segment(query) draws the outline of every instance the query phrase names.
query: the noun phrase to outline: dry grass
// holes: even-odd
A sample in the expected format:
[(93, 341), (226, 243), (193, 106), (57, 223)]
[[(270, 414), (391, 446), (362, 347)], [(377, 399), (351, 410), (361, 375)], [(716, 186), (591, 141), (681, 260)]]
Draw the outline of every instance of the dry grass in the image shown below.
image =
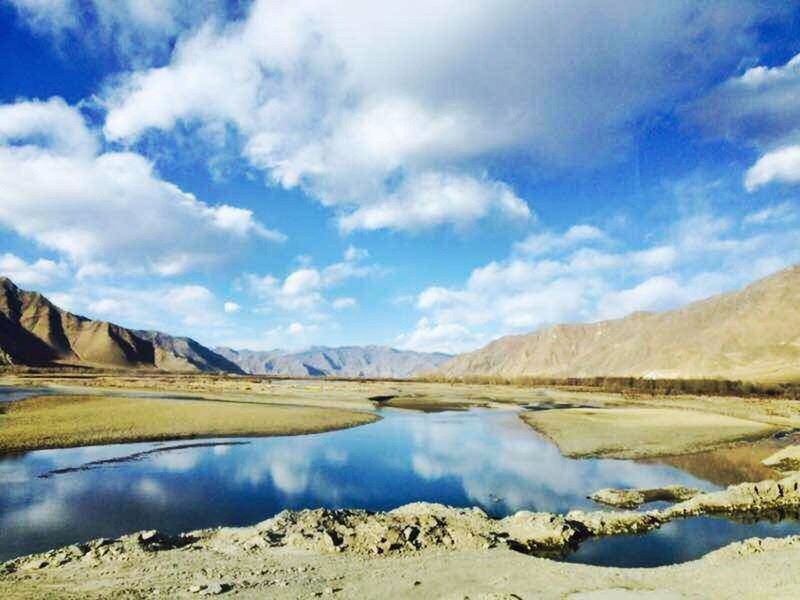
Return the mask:
[(369, 413), (331, 408), (284, 406), (232, 401), (194, 400), (178, 400), (114, 397), (88, 395), (84, 396), (42, 396), (0, 405), (0, 453), (45, 448), (70, 447), (120, 442), (224, 436), (254, 436), (285, 435), (322, 432), (374, 422), (378, 417)]
[(648, 408), (623, 408), (581, 409), (577, 408), (524, 413), (521, 419), (555, 442), (563, 454), (573, 457), (598, 456), (620, 458), (640, 458), (697, 452), (735, 441), (760, 438), (780, 429), (774, 425), (718, 414), (676, 409)]

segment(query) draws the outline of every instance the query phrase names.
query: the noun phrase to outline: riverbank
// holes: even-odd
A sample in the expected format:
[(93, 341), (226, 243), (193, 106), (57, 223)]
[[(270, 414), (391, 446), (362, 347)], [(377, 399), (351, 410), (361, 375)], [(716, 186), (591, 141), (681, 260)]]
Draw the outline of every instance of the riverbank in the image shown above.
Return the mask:
[(684, 409), (626, 407), (622, 408), (573, 408), (523, 413), (521, 419), (555, 443), (564, 455), (575, 458), (599, 457), (625, 459), (635, 459), (701, 452), (735, 442), (758, 440), (781, 430), (778, 425), (715, 413)]
[(365, 558), (274, 549), (256, 554), (173, 550), (143, 563), (138, 560), (121, 561), (87, 569), (81, 564), (32, 571), (12, 576), (0, 576), (0, 595), (11, 600), (47, 598), (73, 599), (96, 598), (193, 598), (211, 596), (260, 599), (335, 598), (346, 599), (423, 598), (489, 600), (513, 600), (523, 598), (570, 600), (713, 598), (780, 599), (800, 597), (800, 582), (795, 575), (800, 559), (800, 537), (781, 539), (753, 539), (730, 545), (691, 563), (650, 569), (603, 568), (571, 564), (522, 555), (507, 549), (443, 552), (384, 558)]
[(57, 597), (62, 598), (151, 597), (190, 598), (199, 595), (228, 595), (241, 598), (302, 598), (325, 597), (352, 598), (574, 598), (673, 598), (686, 597), (788, 598), (800, 593), (800, 580), (793, 576), (800, 561), (800, 535), (779, 539), (752, 539), (730, 545), (691, 563), (648, 569), (603, 568), (564, 563), (529, 555), (560, 552), (586, 538), (645, 532), (671, 519), (701, 514), (759, 515), (800, 506), (800, 476), (792, 474), (782, 480), (744, 484), (719, 492), (700, 494), (666, 509), (646, 512), (571, 512), (567, 515), (521, 512), (495, 521), (478, 509), (459, 509), (417, 502), (383, 514), (352, 510), (285, 511), (252, 527), (200, 530), (173, 537), (149, 530), (111, 540), (100, 539), (10, 561), (0, 566), (0, 595), (5, 598)]
[[(21, 387), (45, 387), (66, 393), (160, 396), (180, 395), (199, 400), (234, 403), (238, 407), (228, 415), (242, 411), (245, 405), (279, 407), (269, 425), (245, 432), (239, 426), (229, 429), (230, 434), (274, 435), (321, 431), (367, 422), (372, 417), (362, 415), (387, 407), (423, 411), (463, 410), (474, 407), (516, 409), (526, 423), (556, 443), (564, 454), (574, 457), (643, 458), (676, 456), (727, 447), (735, 443), (769, 438), (773, 433), (800, 428), (800, 412), (795, 401), (784, 398), (754, 398), (672, 395), (663, 397), (503, 385), (406, 381), (348, 381), (317, 379), (294, 380), (228, 376), (109, 372), (92, 374), (14, 374), (0, 377), (0, 384)], [(303, 413), (286, 413), (290, 407), (301, 407), (309, 418), (300, 419), (308, 428), (280, 423), (284, 417), (292, 421)], [(162, 439), (170, 432), (160, 432), (148, 437), (123, 436), (109, 439), (120, 441)], [(318, 413), (311, 409), (328, 409), (359, 412), (359, 417), (352, 423), (350, 414)], [(205, 435), (229, 435), (220, 429), (206, 430)], [(182, 437), (197, 437), (198, 431), (183, 431)], [(155, 421), (145, 415), (138, 415), (137, 420)]]
[(197, 400), (89, 395), (48, 395), (0, 403), (0, 454), (27, 450), (74, 447), (126, 442), (190, 439), (209, 437), (238, 437), (291, 435), (323, 432), (366, 424), (378, 420), (378, 416), (369, 412), (308, 406), (284, 406), (232, 401)]

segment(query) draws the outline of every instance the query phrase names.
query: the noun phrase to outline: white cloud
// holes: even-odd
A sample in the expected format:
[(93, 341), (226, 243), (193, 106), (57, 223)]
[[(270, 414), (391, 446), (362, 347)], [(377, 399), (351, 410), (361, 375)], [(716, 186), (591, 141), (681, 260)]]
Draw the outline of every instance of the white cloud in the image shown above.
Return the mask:
[(134, 141), (150, 128), (169, 130), (180, 124), (232, 124), (243, 137), (243, 157), (285, 188), (300, 187), (326, 205), (336, 207), (341, 229), (416, 229), (443, 224), (461, 226), (494, 213), (517, 221), (529, 215), (527, 206), (506, 184), (483, 175), (476, 165), (482, 158), (503, 154), (540, 164), (578, 166), (618, 157), (630, 142), (637, 119), (699, 87), (709, 74), (734, 64), (754, 42), (750, 27), (766, 12), (755, 2), (697, 4), (689, 0), (641, 4), (618, 0), (592, 3), (577, 11), (565, 3), (523, 0), (503, 2), (414, 2), (393, 7), (360, 1), (304, 0), (290, 3), (257, 0), (244, 20), (223, 27), (210, 24), (180, 40), (166, 66), (131, 73), (105, 92), (101, 100), (108, 109), (105, 130), (110, 139)]
[(800, 145), (786, 147), (764, 154), (747, 172), (745, 178), (745, 188), (751, 192), (762, 186), (774, 181), (786, 183), (800, 183)]
[(79, 284), (63, 292), (49, 293), (48, 297), (61, 308), (96, 319), (111, 321), (135, 329), (154, 329), (177, 335), (193, 335), (205, 338), (213, 337), (213, 332), (225, 326), (225, 307), (206, 286), (190, 284), (182, 285), (147, 286), (124, 285), (120, 286), (92, 283), (91, 285)]
[(352, 297), (341, 297), (333, 300), (332, 304), (333, 310), (343, 310), (352, 308), (356, 307), (358, 303), (356, 299)]
[(415, 329), (409, 333), (399, 335), (396, 340), (396, 347), (403, 349), (409, 349), (424, 352), (439, 351), (449, 353), (457, 353), (474, 348), (484, 340), (478, 338), (465, 327), (456, 323), (435, 323), (424, 317), (416, 324)]
[(800, 104), (797, 100), (800, 95), (800, 53), (784, 64), (776, 67), (756, 66), (745, 71), (742, 75), (728, 79), (709, 94), (689, 107), (686, 112), (688, 117), (710, 136), (725, 138), (734, 141), (743, 141), (757, 148), (762, 155), (748, 170), (744, 179), (745, 188), (751, 192), (771, 182), (800, 183)]
[(404, 181), (400, 189), (385, 196), (381, 201), (361, 207), (339, 218), (339, 226), (342, 231), (390, 229), (413, 230), (444, 224), (453, 224), (461, 227), (485, 217), (493, 210), (504, 216), (524, 223), (531, 215), (530, 208), (507, 186), (499, 182), (477, 179), (468, 176), (429, 172)]
[(310, 268), (303, 268), (295, 271), (286, 277), (281, 288), (281, 293), (286, 296), (295, 296), (308, 294), (317, 290), (321, 286), (322, 280), (320, 274), (316, 269)]
[(10, 0), (23, 20), (34, 31), (51, 35), (59, 45), (67, 35), (73, 36), (77, 42), (106, 53), (110, 49), (123, 58), (131, 60), (136, 64), (149, 64), (161, 57), (166, 57), (172, 40), (181, 33), (214, 16), (224, 16), (226, 3), (222, 0)]
[(350, 245), (345, 251), (344, 256), (344, 260), (349, 262), (353, 262), (361, 260), (364, 260), (369, 257), (369, 252), (365, 249)]
[(47, 259), (41, 259), (31, 262), (27, 262), (21, 258), (11, 253), (0, 254), (0, 274), (9, 278), (18, 285), (39, 287), (48, 285), (67, 276), (69, 272), (67, 265)]
[[(321, 319), (324, 315), (320, 311), (328, 305), (324, 292), (337, 286), (347, 280), (365, 277), (378, 272), (377, 266), (362, 263), (369, 255), (368, 251), (350, 246), (345, 251), (343, 260), (319, 269), (308, 263), (288, 274), (282, 281), (271, 274), (261, 276), (250, 274), (244, 276), (245, 285), (266, 304), (262, 309), (269, 309), (274, 306), (286, 311), (317, 311), (310, 316)], [(336, 310), (349, 307), (341, 304), (338, 307), (335, 303), (330, 305)]]
[(128, 152), (107, 152), (98, 154), (94, 137), (77, 111), (55, 97), (47, 102), (32, 101), (0, 106), (0, 224), (67, 257), (84, 276), (114, 267), (135, 271), (174, 275), (201, 265), (215, 262), (253, 236), (280, 242), (282, 234), (268, 229), (258, 222), (251, 211), (226, 205), (211, 206), (158, 177), (150, 163), (140, 155)]
[(224, 312), (228, 314), (234, 314), (240, 311), (242, 307), (238, 303), (230, 301), (226, 301), (223, 306)]
[(743, 222), (746, 225), (755, 226), (776, 223), (791, 223), (797, 220), (800, 216), (796, 207), (787, 201), (779, 204), (768, 206), (748, 214), (744, 217)]
[[(587, 235), (582, 243), (566, 244), (566, 234), (543, 233), (548, 243), (532, 245), (533, 253), (521, 254), (518, 245), (506, 260), (494, 261), (473, 270), (462, 286), (431, 286), (418, 293), (416, 307), (423, 314), (414, 329), (398, 338), (403, 347), (419, 350), (464, 351), (502, 335), (527, 332), (549, 324), (592, 321), (623, 316), (638, 310), (662, 310), (676, 307), (747, 283), (800, 260), (800, 228), (787, 226), (785, 221), (770, 221), (769, 216), (759, 217), (763, 223), (756, 232), (748, 231), (730, 218), (722, 218), (709, 213), (698, 213), (681, 218), (671, 225), (661, 242), (641, 249), (612, 252), (592, 247), (598, 235)], [(620, 242), (604, 237), (609, 246), (617, 246)], [(746, 215), (740, 225), (748, 225)]]
[(314, 323), (305, 323), (298, 321), (294, 321), (287, 324), (274, 327), (264, 332), (258, 339), (250, 340), (239, 346), (255, 349), (269, 349), (280, 348), (286, 350), (296, 350), (310, 346), (314, 341), (320, 330), (319, 325)]
[(625, 316), (635, 311), (644, 310), (648, 311), (669, 308), (680, 304), (686, 300), (686, 294), (682, 285), (671, 277), (660, 275), (650, 278), (630, 288), (605, 294), (599, 301), (598, 313), (604, 318), (612, 318)]
[(745, 141), (758, 147), (770, 149), (797, 141), (800, 134), (800, 104), (796, 101), (800, 91), (800, 53), (783, 65), (771, 68), (759, 66), (748, 69), (740, 76), (730, 78), (705, 97), (695, 103), (687, 109), (687, 116), (709, 135), (739, 141)]
[(602, 230), (590, 225), (582, 224), (570, 227), (562, 236), (547, 232), (529, 235), (525, 240), (517, 243), (514, 247), (517, 252), (534, 256), (543, 256), (588, 242), (598, 242), (606, 240), (606, 236)]

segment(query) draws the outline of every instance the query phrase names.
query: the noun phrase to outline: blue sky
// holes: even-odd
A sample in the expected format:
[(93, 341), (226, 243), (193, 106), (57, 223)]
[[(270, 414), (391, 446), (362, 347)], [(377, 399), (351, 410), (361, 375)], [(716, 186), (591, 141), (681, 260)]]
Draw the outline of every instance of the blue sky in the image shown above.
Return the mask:
[(0, 0), (0, 270), (24, 287), (43, 291), (64, 307), (87, 316), (192, 336), (205, 344), (259, 349), (373, 343), (420, 350), (464, 351), (502, 335), (529, 331), (551, 323), (615, 318), (636, 310), (662, 310), (740, 286), (800, 260), (800, 10), (791, 3), (709, 1), (556, 3), (543, 1), (370, 3), (361, 1), (85, 0)]

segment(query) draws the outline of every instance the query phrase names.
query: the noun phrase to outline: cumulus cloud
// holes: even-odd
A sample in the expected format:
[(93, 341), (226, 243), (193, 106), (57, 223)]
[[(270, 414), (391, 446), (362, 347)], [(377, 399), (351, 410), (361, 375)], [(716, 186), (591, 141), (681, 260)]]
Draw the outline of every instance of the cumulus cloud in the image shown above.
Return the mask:
[[(280, 308), (285, 311), (316, 311), (316, 317), (323, 317), (321, 311), (329, 305), (324, 292), (337, 286), (346, 280), (365, 277), (379, 272), (377, 266), (363, 262), (369, 255), (367, 251), (350, 245), (344, 252), (343, 260), (328, 265), (320, 269), (309, 263), (304, 264), (281, 279), (270, 274), (264, 275), (246, 274), (243, 279), (248, 289), (259, 297), (265, 304), (262, 309)], [(356, 306), (353, 298), (341, 298), (329, 304), (336, 310)]]
[(745, 176), (745, 186), (748, 191), (752, 191), (771, 182), (800, 183), (800, 144), (781, 148), (763, 155), (753, 166), (749, 168)]
[[(614, 251), (593, 246), (595, 239), (604, 239), (611, 247), (619, 244), (608, 236), (586, 235), (582, 242), (566, 243), (570, 229), (562, 233), (544, 232), (535, 235), (548, 242), (528, 244), (529, 254), (522, 253), (518, 245), (506, 260), (492, 262), (474, 269), (463, 285), (450, 287), (432, 286), (420, 291), (415, 305), (422, 315), (414, 329), (398, 337), (400, 346), (421, 351), (462, 351), (472, 349), (501, 335), (528, 332), (547, 325), (565, 322), (582, 322), (621, 317), (635, 311), (668, 309), (742, 285), (800, 260), (800, 248), (796, 245), (800, 229), (772, 219), (770, 214), (746, 215), (740, 222), (708, 213), (684, 216), (670, 226), (666, 235), (656, 244), (636, 250)], [(760, 229), (747, 231), (755, 220)], [(791, 207), (785, 207), (779, 210), (785, 214)]]
[(606, 239), (606, 235), (598, 228), (590, 225), (580, 224), (571, 227), (561, 235), (557, 235), (551, 232), (545, 232), (530, 235), (522, 241), (515, 244), (515, 250), (521, 253), (535, 256), (544, 255), (589, 242), (598, 242)]
[(758, 66), (746, 70), (742, 75), (730, 78), (705, 97), (691, 105), (686, 112), (689, 118), (710, 136), (719, 137), (752, 145), (761, 152), (761, 157), (748, 170), (744, 179), (745, 188), (751, 192), (771, 182), (780, 182), (794, 184), (800, 182), (800, 103), (796, 100), (800, 95), (800, 53), (789, 60), (786, 64), (774, 67)]
[(340, 297), (335, 299), (334, 299), (331, 305), (334, 310), (344, 310), (356, 307), (358, 303), (356, 299), (352, 297)]
[(709, 94), (686, 108), (686, 116), (708, 135), (750, 143), (761, 148), (768, 148), (786, 144), (797, 139), (800, 131), (800, 104), (796, 101), (800, 91), (800, 53), (783, 65), (775, 67), (758, 66), (748, 69), (741, 75), (730, 78)]
[(169, 130), (181, 124), (232, 124), (241, 135), (245, 159), (285, 188), (300, 187), (327, 206), (335, 206), (341, 229), (416, 229), (444, 224), (461, 225), (494, 214), (520, 221), (530, 210), (508, 185), (476, 169), (479, 160), (500, 154), (549, 165), (576, 166), (616, 157), (627, 148), (636, 119), (698, 87), (711, 72), (733, 65), (752, 43), (751, 26), (764, 12), (758, 3), (694, 2), (684, 0), (646, 5), (619, 0), (591, 3), (576, 11), (567, 4), (542, 1), (404, 3), (393, 8), (376, 3), (320, 1), (281, 2), (257, 0), (244, 19), (221, 26), (209, 23), (179, 41), (167, 65), (130, 73), (101, 96), (108, 113), (104, 129), (108, 138), (133, 142), (150, 128)]
[(223, 0), (10, 0), (21, 18), (33, 31), (50, 35), (59, 44), (70, 36), (83, 45), (107, 52), (110, 47), (120, 58), (131, 61), (135, 64), (150, 64), (160, 58), (168, 56), (170, 45), (177, 36), (195, 27), (210, 17), (224, 17), (227, 11)]
[(47, 101), (24, 101), (0, 106), (0, 225), (63, 255), (85, 276), (107, 272), (113, 267), (135, 271), (172, 275), (216, 261), (250, 238), (283, 241), (284, 236), (258, 222), (251, 211), (227, 205), (210, 206), (159, 177), (147, 159), (132, 152), (99, 152), (95, 138), (78, 111), (57, 97)]
[(399, 335), (396, 340), (396, 347), (403, 349), (430, 351), (434, 350), (453, 354), (472, 349), (481, 343), (488, 340), (482, 339), (474, 334), (466, 327), (457, 323), (440, 323), (434, 322), (424, 316), (417, 323), (413, 331)]
[(223, 306), (224, 312), (228, 314), (234, 314), (240, 311), (242, 307), (238, 303), (230, 301), (226, 301)]
[(67, 265), (47, 259), (37, 259), (36, 261), (28, 262), (11, 253), (0, 254), (0, 274), (9, 278), (19, 286), (34, 286), (38, 287), (48, 285), (67, 276), (69, 272)]
[(213, 292), (204, 286), (195, 284), (177, 285), (138, 286), (129, 283), (121, 285), (98, 284), (94, 282), (90, 285), (78, 284), (61, 292), (49, 293), (48, 297), (61, 308), (96, 319), (111, 321), (136, 329), (155, 329), (178, 335), (200, 335), (201, 339), (212, 335), (208, 328), (220, 328), (226, 325), (224, 305), (216, 297)]
[(387, 195), (383, 200), (359, 208), (339, 218), (339, 226), (342, 231), (390, 229), (413, 230), (448, 223), (463, 226), (483, 218), (493, 211), (509, 218), (525, 222), (531, 215), (530, 209), (507, 185), (494, 181), (487, 181), (463, 175), (456, 176), (440, 173), (426, 173), (405, 181), (400, 189)]

